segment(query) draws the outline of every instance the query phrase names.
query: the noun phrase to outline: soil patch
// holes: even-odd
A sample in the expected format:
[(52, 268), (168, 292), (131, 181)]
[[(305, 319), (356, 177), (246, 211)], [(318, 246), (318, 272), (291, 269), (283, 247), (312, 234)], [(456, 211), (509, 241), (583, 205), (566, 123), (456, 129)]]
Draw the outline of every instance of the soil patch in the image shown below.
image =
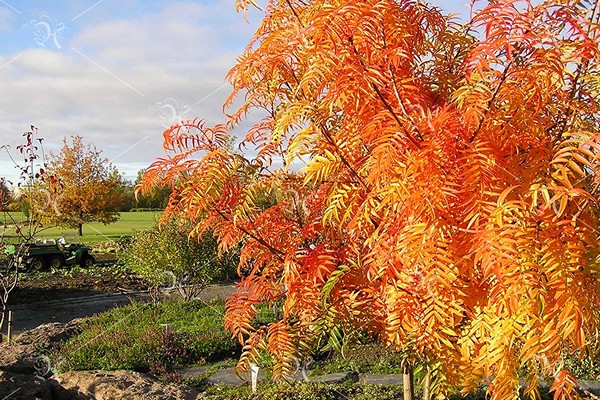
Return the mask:
[(106, 266), (95, 266), (93, 270), (70, 270), (61, 270), (55, 273), (46, 272), (27, 274), (18, 284), (10, 296), (9, 301), (10, 305), (18, 305), (49, 302), (64, 299), (71, 299), (77, 297), (86, 297), (101, 294), (117, 294), (143, 291), (148, 289), (148, 284), (142, 279), (133, 274), (119, 270), (115, 270), (108, 265)]

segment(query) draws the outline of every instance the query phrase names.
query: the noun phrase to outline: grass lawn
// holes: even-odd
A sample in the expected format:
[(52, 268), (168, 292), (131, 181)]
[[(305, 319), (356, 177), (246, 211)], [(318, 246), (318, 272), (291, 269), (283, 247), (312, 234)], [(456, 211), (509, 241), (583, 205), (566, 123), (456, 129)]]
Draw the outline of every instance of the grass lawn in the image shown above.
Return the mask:
[[(118, 221), (114, 223), (106, 225), (99, 223), (89, 223), (83, 225), (83, 236), (77, 239), (83, 243), (87, 243), (104, 242), (113, 240), (117, 240), (123, 236), (130, 236), (134, 230), (139, 230), (151, 227), (161, 216), (161, 212), (122, 212)], [(69, 241), (76, 241), (78, 235), (76, 229), (66, 229), (55, 227), (50, 228), (42, 228), (38, 231), (37, 238), (41, 239), (45, 238), (50, 239), (55, 239), (63, 236)], [(15, 213), (14, 218), (18, 221), (24, 219), (21, 213)], [(14, 230), (9, 230), (7, 235), (14, 235)]]

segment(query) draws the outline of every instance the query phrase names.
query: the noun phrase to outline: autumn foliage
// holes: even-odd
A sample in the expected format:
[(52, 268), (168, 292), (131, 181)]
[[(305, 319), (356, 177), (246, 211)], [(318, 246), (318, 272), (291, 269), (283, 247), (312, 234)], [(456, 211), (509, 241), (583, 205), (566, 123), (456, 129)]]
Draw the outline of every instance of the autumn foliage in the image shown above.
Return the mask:
[[(273, 0), (266, 2), (263, 23), (228, 77), (235, 88), (226, 106), (242, 95), (244, 104), (229, 115), (226, 124), (207, 128), (200, 119), (173, 126), (164, 133), (165, 158), (157, 160), (147, 171), (141, 189), (147, 191), (166, 181), (175, 188), (166, 215), (186, 215), (196, 221), (196, 235), (214, 228), (223, 252), (242, 242), (240, 270), (245, 275), (227, 306), (226, 326), (246, 345), (238, 367), (245, 370), (261, 351), (272, 354), (276, 376), (293, 372), (295, 357), (302, 357), (321, 336), (337, 332), (362, 331), (404, 352), (408, 362), (440, 366), (449, 385), (460, 385), (467, 392), (489, 377), (492, 400), (518, 397), (518, 371), (526, 370), (526, 393), (536, 397), (539, 377), (552, 380), (556, 398), (571, 398), (576, 381), (560, 359), (568, 351), (592, 352), (597, 347), (600, 305), (597, 229), (600, 147), (600, 64), (598, 8), (595, 2), (568, 0), (535, 2), (508, 0), (474, 4), (472, 19), (463, 25), (430, 5), (410, 0)], [(257, 329), (252, 323), (259, 303), (270, 303), (283, 299), (282, 320)], [(267, 117), (251, 126), (237, 153), (227, 147), (231, 129), (255, 111)], [(272, 206), (259, 207), (256, 200), (266, 193), (275, 199)], [(244, 12), (254, 1), (238, 0), (237, 7)]]
[(101, 152), (92, 145), (85, 145), (80, 136), (73, 136), (70, 144), (65, 137), (62, 149), (59, 154), (51, 154), (46, 173), (48, 178), (36, 188), (35, 200), (38, 204), (36, 208), (42, 211), (42, 220), (44, 224), (73, 228), (77, 228), (81, 237), (83, 224), (96, 221), (106, 224), (114, 222), (118, 219), (118, 212), (124, 201), (124, 197), (122, 189), (122, 178), (116, 169), (108, 159), (101, 156)]

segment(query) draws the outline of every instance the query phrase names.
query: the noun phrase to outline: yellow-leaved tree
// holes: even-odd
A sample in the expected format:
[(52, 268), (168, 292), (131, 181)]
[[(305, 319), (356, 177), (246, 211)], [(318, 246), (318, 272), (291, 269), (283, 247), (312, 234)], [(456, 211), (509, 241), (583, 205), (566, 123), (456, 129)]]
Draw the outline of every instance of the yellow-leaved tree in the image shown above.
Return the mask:
[[(264, 351), (272, 356), (275, 377), (293, 373), (295, 359), (306, 354), (320, 336), (360, 330), (403, 352), (408, 373), (415, 363), (437, 366), (449, 384), (473, 391), (486, 377), (491, 381), (488, 392), (492, 400), (518, 398), (520, 370), (526, 371), (524, 392), (536, 398), (539, 377), (551, 378), (556, 398), (571, 398), (577, 381), (561, 362), (565, 351), (591, 352), (597, 345), (600, 303), (597, 229), (600, 144), (600, 67), (598, 2), (577, 0), (476, 2), (471, 21), (461, 24), (424, 2), (412, 0), (270, 0), (264, 2), (265, 19), (228, 77), (235, 88), (226, 106), (239, 94), (244, 100), (223, 125), (208, 127), (199, 119), (173, 126), (164, 133), (167, 155), (148, 168), (141, 189), (147, 191), (165, 181), (175, 187), (166, 215), (184, 214), (196, 222), (196, 235), (213, 228), (223, 251), (243, 242), (240, 269), (246, 271), (236, 293), (227, 302), (226, 325), (245, 347), (238, 367), (243, 370)], [(232, 128), (254, 111), (268, 116), (251, 127), (242, 143), (247, 151), (234, 152), (226, 147)], [(252, 323), (259, 304), (280, 300), (283, 305), (280, 321), (257, 328)], [(270, 192), (278, 201), (270, 207), (257, 207), (257, 197)], [(255, 1), (237, 0), (237, 8), (245, 12)]]
[(108, 224), (116, 221), (125, 198), (123, 188), (123, 180), (117, 169), (92, 145), (85, 145), (81, 136), (73, 136), (71, 146), (65, 137), (60, 154), (51, 154), (45, 170), (46, 179), (36, 191), (35, 201), (41, 204), (36, 208), (43, 211), (41, 218), (44, 225), (55, 225), (77, 229), (79, 236), (83, 236), (83, 225), (95, 221)]

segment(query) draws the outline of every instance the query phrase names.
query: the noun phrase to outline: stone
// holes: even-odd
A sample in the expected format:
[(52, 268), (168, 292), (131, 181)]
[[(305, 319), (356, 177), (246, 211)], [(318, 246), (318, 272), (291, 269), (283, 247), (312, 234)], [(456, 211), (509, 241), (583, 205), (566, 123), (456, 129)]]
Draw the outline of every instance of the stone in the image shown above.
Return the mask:
[(192, 367), (178, 368), (174, 371), (175, 375), (185, 379), (191, 379), (207, 374), (210, 370), (210, 366), (200, 366), (196, 367)]
[(24, 332), (16, 338), (10, 344), (5, 342), (0, 344), (0, 370), (30, 375), (36, 374), (42, 376), (47, 376), (50, 372), (51, 368), (50, 361), (42, 353), (51, 348), (59, 342), (66, 340), (80, 332), (80, 326), (84, 319), (77, 319), (65, 324), (59, 323), (53, 323), (45, 324), (31, 330)]
[(600, 382), (596, 381), (588, 380), (578, 380), (577, 382), (579, 387), (594, 395), (599, 396), (600, 394)]
[(33, 329), (23, 332), (13, 340), (13, 344), (22, 345), (32, 345), (46, 349), (50, 347), (54, 344), (65, 340), (81, 332), (81, 324), (86, 320), (83, 318), (78, 318), (66, 323), (49, 323), (41, 325)]
[(149, 375), (130, 371), (74, 371), (60, 375), (52, 380), (56, 390), (61, 390), (82, 399), (107, 400), (125, 399), (132, 400), (194, 400), (199, 394), (197, 390), (187, 385), (166, 384), (157, 380)]
[(403, 383), (403, 374), (379, 374), (365, 373), (361, 373), (359, 379), (360, 384), (377, 385), (397, 385), (401, 386)]
[(312, 377), (311, 376), (310, 381), (314, 382), (318, 382), (328, 384), (334, 384), (346, 382), (346, 381), (357, 382), (359, 377), (358, 373), (352, 372), (345, 372), (341, 373), (334, 373), (320, 376)]
[[(219, 370), (206, 379), (206, 383), (216, 385), (220, 385), (239, 386), (245, 384), (249, 382), (250, 375), (249, 373), (247, 379), (242, 379), (236, 375), (233, 368), (224, 368)], [(261, 375), (264, 376), (264, 374), (259, 374), (259, 380), (261, 380)]]

